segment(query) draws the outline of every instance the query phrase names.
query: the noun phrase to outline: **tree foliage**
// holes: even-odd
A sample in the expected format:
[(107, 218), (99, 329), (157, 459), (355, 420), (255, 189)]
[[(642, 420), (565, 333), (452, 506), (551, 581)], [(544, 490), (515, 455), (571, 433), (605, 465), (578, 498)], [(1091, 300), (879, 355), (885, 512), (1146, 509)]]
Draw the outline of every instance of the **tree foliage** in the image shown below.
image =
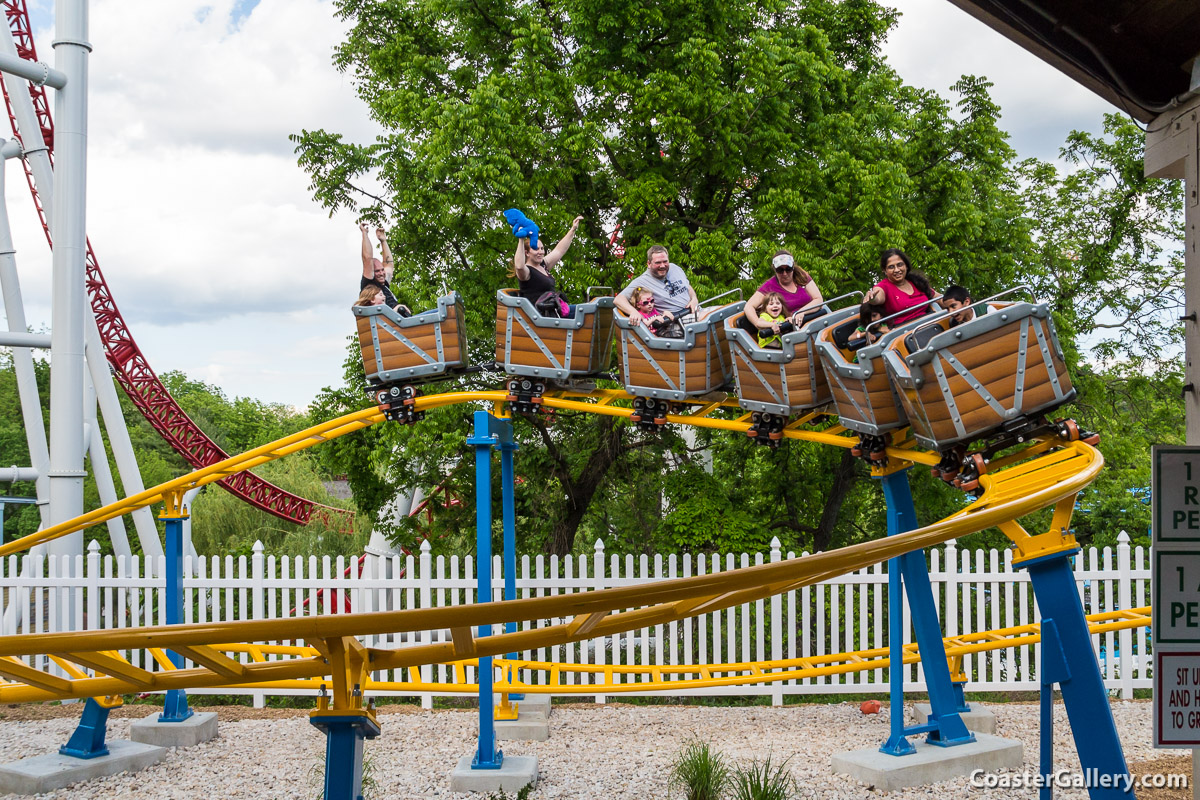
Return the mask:
[[(336, 5), (351, 31), (334, 58), (386, 133), (372, 144), (346, 143), (338, 132), (307, 130), (293, 139), (317, 201), (388, 223), (401, 295), (418, 304), (451, 287), (463, 294), (478, 360), (491, 361), (494, 291), (505, 284), (514, 243), (499, 212), (519, 206), (551, 236), (578, 213), (586, 219), (558, 279), (569, 295), (580, 296), (587, 285), (622, 286), (641, 266), (650, 244), (665, 243), (703, 297), (757, 287), (778, 247), (788, 247), (829, 296), (868, 287), (878, 279), (878, 253), (887, 246), (909, 247), (939, 283), (969, 276), (983, 292), (1010, 280), (1019, 250), (1011, 235), (1020, 212), (1008, 167), (1011, 156), (983, 79), (965, 77), (956, 86), (957, 104), (904, 84), (879, 54), (895, 13), (867, 0), (745, 3), (564, 0), (519, 4), (450, 0), (342, 0)], [(520, 423), (524, 546), (562, 554), (601, 535), (639, 549), (758, 544), (778, 533), (787, 545), (822, 548), (879, 527), (857, 505), (874, 501), (870, 492), (857, 490), (864, 472), (839, 454), (794, 444), (781, 456), (723, 444), (713, 445), (714, 472), (708, 476), (674, 433), (656, 441), (610, 419), (560, 415), (554, 426)], [(448, 412), (411, 430), (363, 433), (332, 456), (355, 472), (346, 455), (354, 452), (372, 511), (384, 508), (388, 487), (466, 485), (461, 452), (446, 450), (447, 435), (461, 443), (465, 415)], [(772, 476), (772, 489), (738, 491), (723, 462), (726, 451), (734, 464)], [(326, 416), (359, 404), (353, 393), (330, 392), (319, 405)], [(380, 199), (355, 190), (367, 176), (385, 188)], [(608, 234), (619, 227), (626, 258), (615, 259)]]
[[(304, 526), (291, 524), (251, 507), (213, 484), (200, 495), (191, 511), (193, 539), (199, 552), (215, 555), (249, 551), (255, 539), (261, 539), (267, 547), (295, 552), (332, 553), (354, 552), (364, 544), (370, 523), (364, 519), (351, 537), (330, 529), (320, 522)], [(160, 377), (181, 407), (228, 453), (240, 453), (310, 426), (309, 416), (279, 404), (266, 404), (250, 398), (228, 399), (218, 387), (190, 379), (178, 372), (167, 372)], [(152, 487), (193, 470), (164, 440), (119, 389), (123, 415), (144, 486)], [(11, 356), (0, 348), (0, 460), (6, 465), (29, 466), (31, 462)], [(316, 459), (302, 455), (258, 469), (258, 474), (288, 490), (319, 503), (347, 507), (351, 504), (330, 498), (321, 480), (332, 473), (322, 472)], [(36, 506), (10, 504), (5, 508), (4, 537), (6, 541), (35, 532), (41, 526)], [(49, 363), (43, 359), (33, 360), (44, 423), (49, 421)], [(100, 496), (89, 463), (85, 463), (84, 510), (100, 507)], [(85, 540), (96, 539), (105, 553), (113, 552), (106, 525), (97, 525), (84, 530)], [(0, 488), (12, 497), (36, 497), (33, 482), (18, 482)], [(126, 495), (110, 446), (109, 467), (119, 496)], [(133, 551), (141, 551), (131, 525), (126, 526)]]

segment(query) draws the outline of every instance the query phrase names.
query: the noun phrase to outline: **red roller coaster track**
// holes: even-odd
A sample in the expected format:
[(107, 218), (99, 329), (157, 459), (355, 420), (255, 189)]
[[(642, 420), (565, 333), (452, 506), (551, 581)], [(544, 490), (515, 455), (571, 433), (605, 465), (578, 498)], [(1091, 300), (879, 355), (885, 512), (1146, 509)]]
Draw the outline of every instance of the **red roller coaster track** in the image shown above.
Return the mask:
[[(86, 256), (86, 286), (109, 363), (125, 392), (158, 433), (195, 469), (224, 460), (228, 456), (183, 411), (162, 384), (132, 337), (104, 279), (89, 241)], [(221, 486), (247, 502), (280, 518), (299, 524), (306, 524), (317, 516), (342, 529), (347, 528), (352, 520), (351, 512), (315, 503), (291, 494), (247, 471), (220, 481)], [(20, 58), (33, 61), (37, 58), (25, 0), (0, 0)], [(52, 157), (54, 142), (54, 128), (44, 87), (28, 84), (43, 139)], [(23, 160), (28, 184), (44, 231), (50, 241), (50, 231), (30, 166)], [(10, 98), (5, 86), (4, 97), (15, 137), (21, 139)]]

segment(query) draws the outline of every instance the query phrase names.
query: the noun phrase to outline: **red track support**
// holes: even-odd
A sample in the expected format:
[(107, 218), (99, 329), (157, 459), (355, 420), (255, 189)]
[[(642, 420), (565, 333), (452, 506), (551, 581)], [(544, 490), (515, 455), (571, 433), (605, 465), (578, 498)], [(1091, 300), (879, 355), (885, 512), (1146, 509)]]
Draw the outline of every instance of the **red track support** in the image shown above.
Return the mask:
[[(108, 361), (119, 382), (135, 405), (163, 438), (195, 469), (224, 460), (228, 456), (186, 415), (159, 380), (130, 333), (106, 284), (89, 241), (86, 259), (86, 286)], [(247, 471), (220, 481), (220, 485), (252, 505), (291, 522), (305, 525), (316, 516), (346, 532), (354, 521), (352, 512), (315, 503), (291, 494)], [(27, 60), (37, 61), (25, 0), (0, 0), (0, 4), (14, 38), (18, 55)], [(43, 139), (53, 157), (54, 129), (44, 87), (28, 84)], [(50, 232), (30, 167), (23, 159), (28, 184), (44, 230), (50, 242)], [(14, 135), (21, 139), (6, 86), (4, 97)]]

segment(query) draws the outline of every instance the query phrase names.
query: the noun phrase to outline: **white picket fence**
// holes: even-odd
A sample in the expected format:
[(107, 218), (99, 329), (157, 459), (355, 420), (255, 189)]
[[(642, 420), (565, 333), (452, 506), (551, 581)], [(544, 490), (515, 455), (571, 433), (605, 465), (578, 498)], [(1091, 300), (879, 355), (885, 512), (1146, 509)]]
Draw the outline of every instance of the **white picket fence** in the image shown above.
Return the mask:
[[(675, 665), (776, 660), (886, 647), (886, 565), (881, 564), (781, 595), (686, 620), (572, 644), (527, 651), (522, 657), (570, 664)], [(186, 622), (281, 618), (288, 616), (436, 607), (476, 602), (473, 558), (432, 556), (425, 542), (419, 556), (358, 559), (266, 556), (258, 544), (252, 556), (185, 560)], [(148, 575), (137, 559), (101, 557), (94, 541), (86, 556), (51, 559), (13, 556), (0, 563), (0, 586), (6, 604), (2, 633), (57, 631), (60, 624), (71, 629), (111, 629), (163, 624), (166, 605), (162, 564)], [(930, 575), (944, 633), (956, 635), (1026, 624), (1040, 619), (1027, 573), (1011, 567), (1011, 551), (963, 551), (952, 542), (930, 552)], [(724, 571), (796, 556), (780, 552), (777, 539), (768, 554), (610, 556), (598, 540), (592, 555), (560, 559), (555, 556), (520, 557), (516, 583), (519, 598), (558, 595)], [(1141, 547), (1131, 548), (1123, 531), (1116, 548), (1087, 549), (1073, 559), (1076, 583), (1086, 614), (1149, 604), (1149, 554)], [(1134, 689), (1152, 686), (1148, 627), (1092, 637), (1108, 689), (1130, 698)], [(968, 691), (1038, 689), (1039, 646), (1026, 646), (966, 656)], [(767, 695), (780, 704), (786, 694), (887, 692), (887, 671), (879, 669), (775, 684), (688, 690), (681, 693), (702, 695)], [(919, 664), (906, 668), (906, 691), (925, 690)], [(424, 678), (448, 683), (454, 676), (442, 665), (424, 668)], [(503, 598), (501, 558), (495, 557), (493, 599)], [(158, 669), (141, 652), (127, 654), (139, 667)], [(398, 643), (389, 636), (366, 641), (369, 646), (388, 647)], [(419, 641), (439, 641), (440, 632), (432, 632)], [(398, 674), (376, 678), (401, 681)], [(539, 626), (563, 622), (545, 619)]]

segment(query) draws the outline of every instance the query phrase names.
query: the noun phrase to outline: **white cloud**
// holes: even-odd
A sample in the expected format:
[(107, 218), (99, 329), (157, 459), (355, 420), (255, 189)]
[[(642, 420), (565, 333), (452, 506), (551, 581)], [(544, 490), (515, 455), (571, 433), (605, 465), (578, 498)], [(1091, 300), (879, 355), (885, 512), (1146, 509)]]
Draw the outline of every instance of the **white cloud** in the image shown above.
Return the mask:
[[(331, 220), (309, 198), (306, 177), (297, 166), (288, 134), (315, 128), (335, 129), (354, 141), (372, 141), (377, 132), (349, 79), (332, 68), (332, 52), (345, 33), (330, 0), (262, 0), (246, 14), (247, 3), (225, 0), (94, 0), (90, 14), (89, 233), (112, 293), (133, 334), (156, 371), (178, 370), (219, 385), (228, 394), (305, 406), (321, 386), (340, 383), (345, 337), (352, 328), (348, 307), (357, 293), (358, 239), (354, 220), (344, 213)], [(985, 75), (996, 83), (993, 95), (1005, 111), (1003, 120), (1021, 154), (1052, 158), (1071, 128), (1098, 129), (1105, 103), (943, 0), (892, 0), (905, 15), (884, 50), (906, 81), (946, 93), (962, 73)], [(9, 164), (6, 188), (29, 324), (49, 325), (50, 256), (30, 205), (19, 165)], [(53, 28), (40, 23), (36, 31), (40, 58), (52, 64)], [(46, 2), (30, 3), (36, 21), (48, 19)]]
[[(344, 212), (332, 219), (310, 199), (307, 176), (297, 167), (289, 134), (322, 127), (344, 133), (349, 140), (372, 141), (377, 131), (349, 81), (332, 67), (331, 56), (345, 29), (328, 0), (263, 0), (244, 17), (244, 4), (231, 1), (96, 0), (90, 14), (88, 232), (107, 282), (132, 334), (156, 371), (183, 370), (193, 377), (219, 384), (227, 394), (304, 406), (321, 386), (341, 383), (344, 338), (352, 326), (348, 309), (357, 293), (359, 239), (354, 220)], [(8, 199), (29, 323), (49, 324), (50, 254), (35, 219), (18, 165), (8, 166)], [(39, 58), (53, 65), (53, 27), (36, 30)]]

